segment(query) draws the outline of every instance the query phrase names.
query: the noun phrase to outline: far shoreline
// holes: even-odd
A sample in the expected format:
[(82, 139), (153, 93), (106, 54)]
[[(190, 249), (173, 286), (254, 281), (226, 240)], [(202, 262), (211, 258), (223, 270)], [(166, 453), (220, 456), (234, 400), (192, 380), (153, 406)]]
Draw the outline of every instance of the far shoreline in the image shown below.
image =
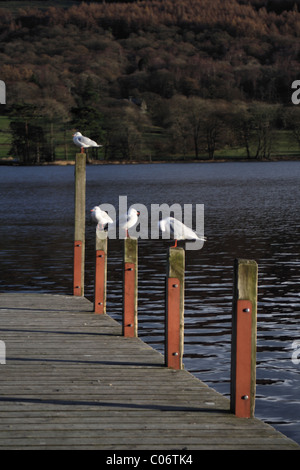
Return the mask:
[[(230, 163), (243, 162), (247, 163), (252, 162), (277, 162), (300, 161), (300, 155), (298, 156), (279, 156), (266, 159), (244, 158), (245, 157), (236, 158), (232, 157), (228, 158), (202, 159), (191, 159), (161, 160), (142, 160), (122, 161), (118, 160), (114, 161), (100, 160), (93, 160), (87, 159), (87, 165), (119, 165), (164, 164), (182, 164), (197, 163), (201, 164), (206, 163)], [(0, 160), (0, 166), (71, 166), (75, 166), (75, 160), (57, 160), (53, 162), (45, 162), (24, 164), (19, 162), (12, 158), (4, 158)]]

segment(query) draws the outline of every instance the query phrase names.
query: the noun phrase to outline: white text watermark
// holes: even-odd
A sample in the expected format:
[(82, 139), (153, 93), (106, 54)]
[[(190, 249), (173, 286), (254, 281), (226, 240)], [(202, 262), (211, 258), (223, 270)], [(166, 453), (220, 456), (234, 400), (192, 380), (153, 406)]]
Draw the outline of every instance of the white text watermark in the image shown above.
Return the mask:
[(5, 342), (0, 340), (0, 364), (6, 364), (6, 347)]
[(292, 102), (294, 105), (298, 105), (300, 102), (300, 80), (296, 80), (292, 83), (291, 87), (294, 91), (295, 90), (292, 94), (291, 98)]
[(6, 104), (6, 86), (4, 81), (0, 80), (0, 104)]
[(296, 340), (292, 343), (292, 347), (294, 350), (292, 354), (292, 363), (295, 365), (299, 365), (300, 363), (300, 340)]
[[(169, 205), (165, 203), (161, 204), (151, 204), (149, 209), (143, 204), (138, 203), (132, 204), (128, 209), (127, 196), (119, 196), (119, 206), (117, 211), (113, 204), (104, 203), (99, 205), (100, 209), (106, 212), (114, 222), (108, 225), (107, 231), (110, 239), (124, 239), (127, 235), (122, 224), (115, 222), (122, 219), (123, 214), (129, 214), (133, 208), (139, 214), (136, 222), (133, 226), (128, 228), (128, 236), (145, 240), (149, 239), (153, 240), (164, 239), (171, 239), (185, 240), (187, 250), (198, 250), (202, 248), (204, 243), (204, 204), (182, 204), (176, 203)], [(176, 229), (171, 223), (167, 227), (160, 225), (160, 221), (170, 218), (175, 219)]]

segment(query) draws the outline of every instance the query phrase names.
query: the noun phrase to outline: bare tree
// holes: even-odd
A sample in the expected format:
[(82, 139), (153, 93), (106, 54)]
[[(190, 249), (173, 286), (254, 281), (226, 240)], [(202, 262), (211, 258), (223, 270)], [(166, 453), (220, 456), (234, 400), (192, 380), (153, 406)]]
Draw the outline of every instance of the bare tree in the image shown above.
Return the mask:
[(300, 108), (296, 106), (291, 107), (293, 108), (289, 108), (285, 111), (284, 115), (285, 127), (291, 130), (293, 136), (299, 147), (300, 149)]
[(250, 106), (249, 111), (252, 117), (253, 123), (253, 128), (251, 140), (254, 151), (254, 157), (257, 159), (269, 159), (275, 143), (275, 120), (278, 107), (271, 105), (258, 103), (254, 103), (254, 104)]

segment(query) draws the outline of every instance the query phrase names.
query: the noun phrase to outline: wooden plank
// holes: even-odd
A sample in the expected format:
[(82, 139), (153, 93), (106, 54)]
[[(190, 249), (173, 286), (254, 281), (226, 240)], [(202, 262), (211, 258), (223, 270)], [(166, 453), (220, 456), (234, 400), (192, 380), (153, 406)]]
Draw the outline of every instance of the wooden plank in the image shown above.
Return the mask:
[(165, 367), (163, 356), (137, 338), (123, 338), (121, 325), (107, 315), (93, 315), (93, 304), (82, 297), (66, 296), (54, 296), (47, 294), (1, 294), (0, 299), (0, 338), (6, 343), (7, 363), (1, 367), (0, 404), (0, 450), (45, 449), (146, 450), (193, 449), (205, 450), (258, 449), (300, 449), (297, 444), (257, 419), (239, 419), (230, 412), (228, 399), (210, 388), (185, 370), (173, 370)]

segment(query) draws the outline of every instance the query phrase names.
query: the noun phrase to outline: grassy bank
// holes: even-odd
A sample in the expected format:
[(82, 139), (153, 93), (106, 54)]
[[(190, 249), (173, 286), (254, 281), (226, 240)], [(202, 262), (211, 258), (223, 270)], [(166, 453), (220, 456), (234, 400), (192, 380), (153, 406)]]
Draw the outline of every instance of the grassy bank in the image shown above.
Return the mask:
[[(271, 159), (300, 159), (300, 150), (290, 130), (279, 130), (274, 133), (272, 146)], [(55, 152), (55, 161), (61, 164), (74, 161), (75, 155), (78, 150), (74, 145), (72, 141), (72, 130), (64, 130), (53, 128), (53, 144)], [(0, 116), (0, 159), (2, 163), (9, 158), (14, 160), (14, 155), (9, 154), (11, 147), (12, 140), (9, 126), (10, 122), (8, 116)], [(185, 155), (181, 153), (173, 154), (168, 155), (166, 151), (160, 156), (156, 156), (149, 154), (146, 150), (141, 155), (140, 160), (148, 162), (162, 161), (195, 161), (195, 156), (193, 152), (190, 152)], [(232, 161), (236, 160), (247, 159), (247, 155), (245, 149), (241, 147), (230, 147), (228, 146), (216, 151), (214, 159), (216, 161), (225, 160)], [(208, 153), (201, 153), (199, 160), (204, 161), (209, 161)], [(157, 139), (156, 134), (147, 134), (147, 140), (151, 139)], [(99, 151), (99, 161), (103, 161), (104, 155), (104, 151)], [(251, 147), (251, 155), (255, 156), (255, 148)]]

